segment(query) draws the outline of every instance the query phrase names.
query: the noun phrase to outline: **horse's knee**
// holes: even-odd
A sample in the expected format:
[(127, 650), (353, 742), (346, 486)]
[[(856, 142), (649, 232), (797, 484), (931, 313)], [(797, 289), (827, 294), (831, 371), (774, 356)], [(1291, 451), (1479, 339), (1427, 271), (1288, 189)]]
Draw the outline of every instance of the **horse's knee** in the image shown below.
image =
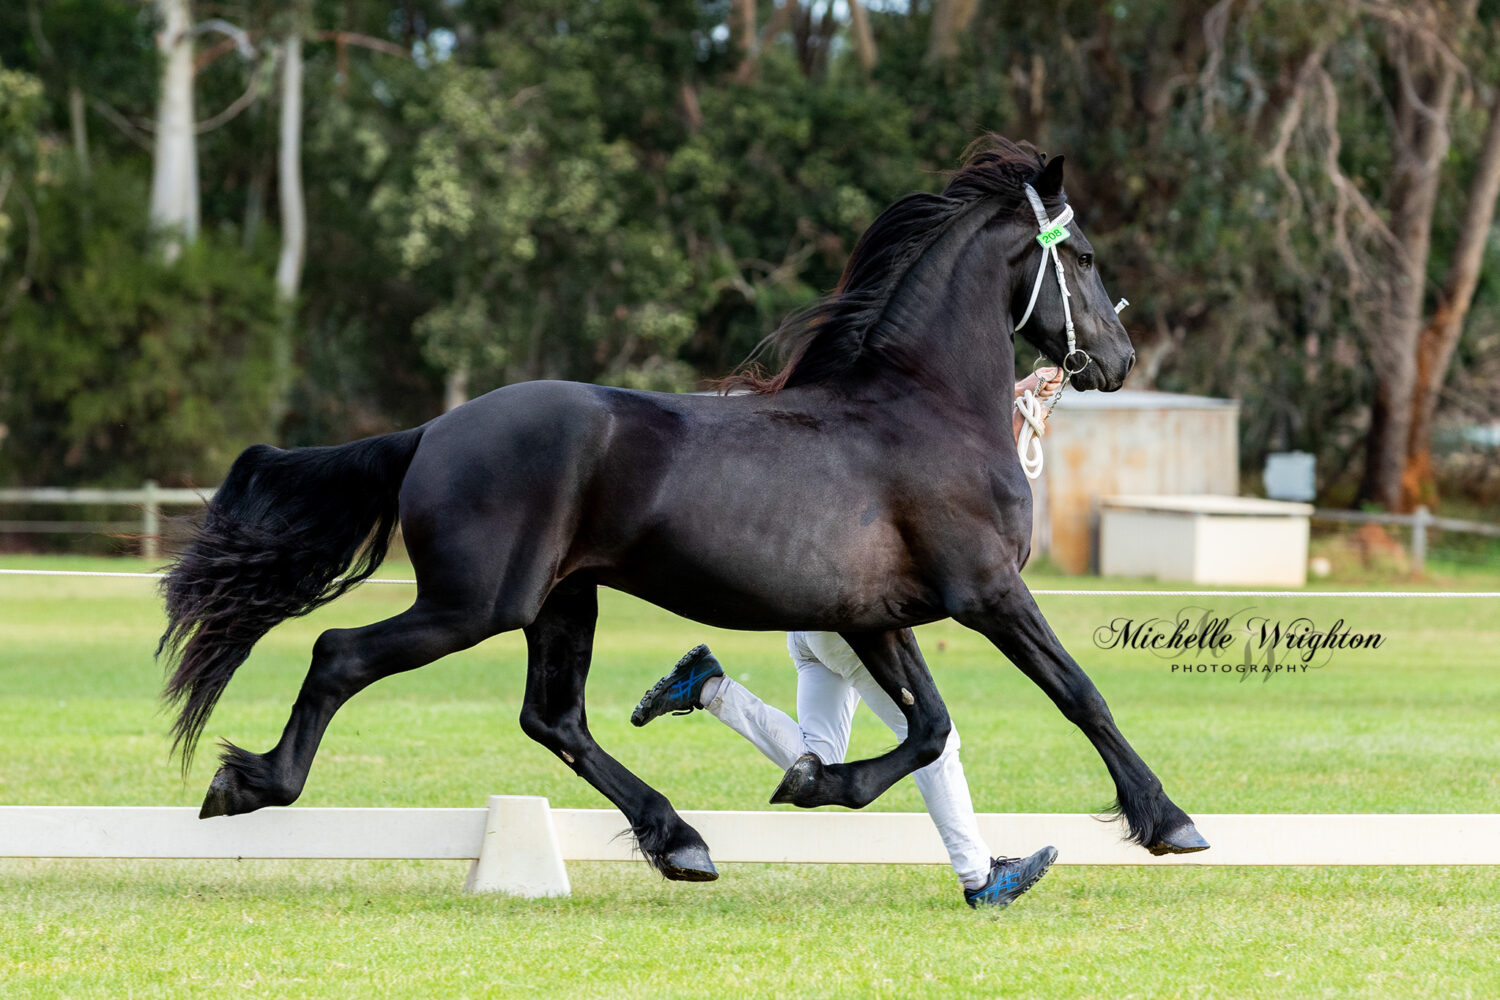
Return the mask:
[(1112, 723), (1112, 716), (1103, 697), (1091, 682), (1072, 692), (1072, 695), (1061, 708), (1065, 717), (1076, 725), (1086, 730), (1092, 730)]

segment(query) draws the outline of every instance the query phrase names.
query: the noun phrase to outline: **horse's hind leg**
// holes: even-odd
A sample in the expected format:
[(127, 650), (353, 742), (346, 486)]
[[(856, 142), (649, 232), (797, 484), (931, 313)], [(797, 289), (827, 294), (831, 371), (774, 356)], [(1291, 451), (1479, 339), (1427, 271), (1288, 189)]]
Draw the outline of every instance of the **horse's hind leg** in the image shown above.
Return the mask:
[(315, 643), (311, 666), (279, 742), (263, 755), (225, 744), (220, 768), (213, 779), (200, 812), (201, 817), (241, 814), (269, 805), (288, 805), (300, 795), (322, 736), (337, 709), (364, 687), (386, 676), (425, 665), (445, 655), (471, 646), (494, 633), (486, 616), (437, 605), (419, 598), (410, 609), (390, 619), (361, 628), (326, 630)]
[(528, 673), (521, 723), (526, 734), (547, 748), (610, 800), (625, 815), (645, 860), (670, 879), (705, 882), (718, 877), (703, 838), (677, 814), (665, 797), (650, 787), (599, 747), (588, 730), (584, 700), (584, 688), (590, 664), (597, 611), (596, 587), (591, 583), (565, 581), (552, 591), (535, 620), (525, 630), (529, 651)]
[(1116, 784), (1118, 808), (1128, 827), (1130, 839), (1157, 855), (1200, 851), (1209, 847), (1188, 816), (1165, 795), (1160, 781), (1120, 733), (1104, 700), (1091, 680), (1069, 655), (1051, 629), (1024, 585), (1017, 577), (1001, 596), (953, 615), (960, 622), (985, 634), (1002, 652), (1052, 699), (1065, 716), (1080, 728), (1099, 753)]
[(788, 803), (804, 807), (839, 805), (858, 809), (871, 802), (902, 777), (938, 759), (951, 729), (950, 717), (909, 628), (881, 633), (841, 633), (870, 673), (906, 716), (908, 727), (907, 738), (893, 750), (872, 759), (841, 764), (824, 765), (813, 755), (804, 755), (789, 768), (771, 798), (772, 803)]

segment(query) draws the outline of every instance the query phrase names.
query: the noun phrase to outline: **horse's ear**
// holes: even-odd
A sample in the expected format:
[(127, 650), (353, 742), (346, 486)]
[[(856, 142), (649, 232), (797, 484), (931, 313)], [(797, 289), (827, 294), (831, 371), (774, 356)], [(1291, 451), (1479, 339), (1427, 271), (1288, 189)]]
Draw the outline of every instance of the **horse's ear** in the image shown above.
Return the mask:
[(1055, 157), (1048, 159), (1042, 171), (1033, 185), (1039, 194), (1045, 198), (1057, 195), (1061, 192), (1063, 183), (1063, 172), (1064, 156), (1060, 154)]

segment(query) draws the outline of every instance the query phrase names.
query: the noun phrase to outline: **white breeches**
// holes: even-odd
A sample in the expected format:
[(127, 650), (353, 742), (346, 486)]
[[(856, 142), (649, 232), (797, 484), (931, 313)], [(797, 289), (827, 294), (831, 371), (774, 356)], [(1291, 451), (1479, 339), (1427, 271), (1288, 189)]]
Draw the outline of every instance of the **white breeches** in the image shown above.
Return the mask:
[[(725, 676), (707, 710), (748, 740), (783, 770), (804, 753), (813, 752), (826, 764), (843, 762), (848, 749), (853, 713), (861, 698), (901, 742), (906, 738), (908, 723), (897, 705), (875, 681), (846, 642), (835, 633), (803, 632), (789, 634), (788, 645), (798, 671), (797, 720), (765, 703), (743, 686)], [(939, 758), (912, 775), (949, 855), (954, 870), (967, 888), (977, 888), (988, 880), (991, 855), (977, 828), (972, 801), (959, 756), (960, 739), (954, 726)]]

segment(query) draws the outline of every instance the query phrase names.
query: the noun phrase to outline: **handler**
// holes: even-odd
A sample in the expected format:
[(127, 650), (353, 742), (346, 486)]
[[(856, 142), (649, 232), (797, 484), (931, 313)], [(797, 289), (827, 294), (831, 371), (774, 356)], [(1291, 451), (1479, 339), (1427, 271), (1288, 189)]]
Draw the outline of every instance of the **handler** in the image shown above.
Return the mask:
[[(745, 687), (729, 678), (706, 645), (699, 645), (684, 656), (673, 670), (643, 696), (630, 721), (639, 727), (666, 713), (686, 714), (702, 707), (748, 740), (768, 758), (785, 769), (806, 753), (814, 754), (827, 765), (845, 760), (854, 710), (862, 698), (901, 742), (907, 735), (907, 719), (837, 632), (795, 632), (788, 634), (788, 649), (798, 672), (798, 720), (762, 701)], [(969, 906), (1006, 907), (1043, 876), (1057, 857), (1056, 849), (1048, 845), (1025, 859), (992, 857), (978, 829), (972, 801), (959, 756), (960, 740), (954, 725), (938, 760), (912, 773), (928, 811), (942, 839)], [(1027, 389), (1044, 402), (1061, 387), (1060, 370), (1042, 369), (1014, 387), (1018, 400)], [(1013, 433), (1018, 437), (1024, 422), (1018, 413), (1013, 422)]]

